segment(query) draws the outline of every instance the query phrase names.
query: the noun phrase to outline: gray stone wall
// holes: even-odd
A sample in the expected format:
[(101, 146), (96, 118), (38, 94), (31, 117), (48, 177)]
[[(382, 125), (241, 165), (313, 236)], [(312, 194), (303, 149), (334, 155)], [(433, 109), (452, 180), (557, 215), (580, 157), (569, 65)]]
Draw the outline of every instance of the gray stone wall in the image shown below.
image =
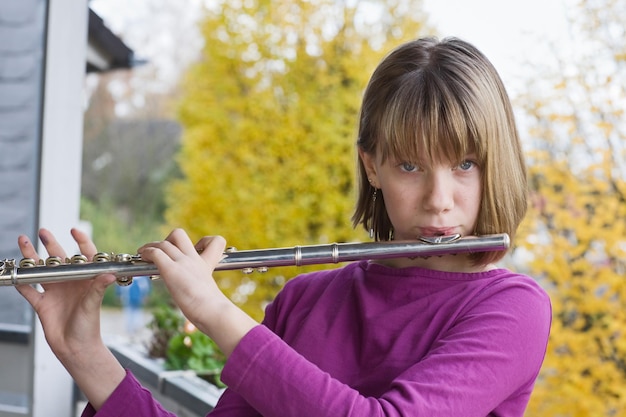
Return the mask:
[[(43, 72), (45, 64), (46, 0), (10, 0), (0, 2), (0, 258), (21, 258), (16, 244), (18, 234), (27, 234), (34, 239), (37, 228), (39, 189), (39, 177), (43, 90)], [(0, 287), (0, 375), (0, 417), (31, 416), (33, 350), (32, 328), (33, 316), (31, 308), (13, 287)]]
[[(0, 2), (0, 79), (0, 258), (19, 258), (16, 242), (18, 234), (27, 234), (34, 238), (36, 233), (39, 189), (39, 160), (41, 136), (43, 89), (43, 73), (45, 58), (46, 0), (12, 0)], [(0, 323), (21, 324), (31, 324), (31, 312), (13, 288), (3, 287), (0, 291)]]

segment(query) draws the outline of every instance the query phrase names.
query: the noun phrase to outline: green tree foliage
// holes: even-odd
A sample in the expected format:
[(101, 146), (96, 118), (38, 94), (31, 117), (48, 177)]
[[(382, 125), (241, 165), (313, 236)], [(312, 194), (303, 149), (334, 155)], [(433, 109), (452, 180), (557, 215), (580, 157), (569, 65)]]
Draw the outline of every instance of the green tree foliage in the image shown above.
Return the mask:
[[(184, 96), (180, 108), (180, 119), (184, 129), (182, 149), (177, 160), (185, 177), (170, 186), (166, 219), (170, 227), (184, 227), (194, 239), (209, 234), (222, 234), (235, 248), (249, 249), (359, 240), (365, 237), (364, 232), (352, 230), (350, 219), (354, 202), (355, 146), (358, 108), (364, 87), (383, 50), (424, 33), (420, 1), (386, 2), (367, 2), (369, 13), (361, 6), (331, 1), (253, 1), (222, 2), (207, 11), (201, 27), (205, 42), (202, 59), (189, 70), (184, 85)], [(263, 304), (272, 298), (284, 280), (279, 274), (290, 276), (305, 269), (286, 268), (248, 279), (239, 272), (219, 272), (220, 287), (256, 317), (261, 317)], [(377, 19), (369, 20), (373, 12)]]
[(581, 0), (571, 23), (577, 47), (568, 58), (556, 48), (557, 70), (551, 75), (544, 74), (529, 85), (527, 96), (521, 101), (528, 115), (529, 135), (533, 142), (529, 155), (531, 160), (532, 206), (520, 240), (532, 256), (531, 273), (541, 279), (550, 290), (553, 302), (553, 325), (546, 361), (529, 408), (528, 416), (617, 416), (626, 414), (626, 282), (624, 278), (626, 255), (626, 126), (624, 115), (626, 108), (626, 3), (609, 0)]
[[(146, 97), (149, 105), (134, 111), (130, 116), (122, 118), (116, 115), (115, 110), (121, 98), (114, 98), (110, 91), (112, 85), (127, 85), (130, 74), (127, 70), (97, 76), (94, 90), (91, 94), (84, 121), (84, 139), (82, 169), (81, 218), (91, 225), (93, 238), (100, 251), (132, 254), (144, 243), (162, 238), (163, 215), (165, 208), (163, 184), (179, 174), (173, 157), (180, 144), (180, 125), (165, 114), (166, 103), (170, 101), (169, 95), (150, 95)], [(164, 286), (158, 280), (154, 284), (147, 304), (158, 303), (170, 296), (164, 293)], [(113, 286), (108, 288), (104, 300), (104, 305), (119, 305), (119, 299)]]
[[(163, 184), (179, 173), (172, 158), (180, 144), (180, 125), (157, 109), (146, 108), (144, 113), (135, 112), (133, 117), (120, 118), (115, 115), (116, 100), (111, 96), (110, 89), (112, 84), (120, 83), (128, 77), (127, 71), (98, 76), (96, 88), (90, 97), (89, 105), (85, 115), (82, 171), (81, 218), (92, 223), (94, 241), (104, 251), (133, 252), (142, 244), (162, 237), (163, 214), (165, 209)], [(167, 101), (167, 97), (151, 96), (149, 102), (154, 105)]]

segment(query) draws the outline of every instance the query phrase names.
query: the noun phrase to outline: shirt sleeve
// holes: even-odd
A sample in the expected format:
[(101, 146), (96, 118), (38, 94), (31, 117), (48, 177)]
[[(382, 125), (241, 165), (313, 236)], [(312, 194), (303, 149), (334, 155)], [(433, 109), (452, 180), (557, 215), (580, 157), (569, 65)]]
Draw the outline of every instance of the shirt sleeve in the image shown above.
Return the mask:
[(227, 362), (222, 374), (222, 380), (264, 417), (299, 417), (303, 415), (340, 416), (398, 417), (402, 416), (481, 417), (491, 415), (522, 416), (545, 355), (551, 319), (551, 310), (548, 296), (536, 288), (528, 286), (493, 288), (462, 315), (461, 319), (440, 336), (426, 357), (406, 370), (395, 379), (384, 394), (377, 398), (363, 396), (358, 391), (336, 379), (307, 360), (266, 327), (262, 325), (257, 326), (244, 337)]
[(153, 397), (151, 393), (140, 384), (131, 372), (127, 370), (126, 376), (103, 405), (100, 410), (96, 411), (91, 404), (87, 404), (86, 408), (82, 412), (81, 417), (175, 417), (175, 415), (165, 410)]
[(220, 397), (216, 406), (213, 411), (209, 413), (208, 417), (263, 417), (259, 413), (244, 400), (241, 396), (231, 389), (226, 389)]

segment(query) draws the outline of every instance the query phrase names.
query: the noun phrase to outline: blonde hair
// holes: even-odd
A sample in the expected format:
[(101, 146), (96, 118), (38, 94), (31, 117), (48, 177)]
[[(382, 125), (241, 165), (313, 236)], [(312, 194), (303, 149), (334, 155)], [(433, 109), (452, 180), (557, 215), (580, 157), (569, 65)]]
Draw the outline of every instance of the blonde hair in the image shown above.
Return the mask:
[[(508, 233), (512, 239), (527, 210), (527, 176), (523, 153), (510, 101), (502, 81), (494, 67), (482, 53), (469, 43), (455, 38), (447, 38), (440, 41), (433, 38), (423, 38), (403, 44), (385, 57), (374, 72), (364, 94), (360, 115), (358, 145), (363, 151), (372, 155), (380, 154), (383, 161), (390, 157), (406, 160), (417, 160), (420, 154), (433, 160), (442, 155), (454, 162), (461, 162), (469, 152), (475, 152), (482, 171), (482, 198), (475, 230), (476, 234)], [(369, 184), (363, 161), (359, 160), (359, 187), (357, 203), (352, 220), (355, 227), (361, 223), (366, 230), (373, 229), (376, 240), (393, 240), (393, 227), (386, 212), (384, 197), (379, 195), (372, 204), (373, 187)], [(475, 264), (486, 264), (500, 260), (505, 252), (485, 252), (472, 254)]]

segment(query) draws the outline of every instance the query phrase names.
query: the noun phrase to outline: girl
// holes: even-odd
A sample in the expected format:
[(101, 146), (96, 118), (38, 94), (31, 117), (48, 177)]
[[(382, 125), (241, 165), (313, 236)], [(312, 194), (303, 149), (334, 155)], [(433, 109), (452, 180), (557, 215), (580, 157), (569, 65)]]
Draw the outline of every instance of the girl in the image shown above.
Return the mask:
[[(353, 262), (341, 268), (305, 274), (289, 281), (267, 310), (263, 324), (258, 324), (222, 294), (211, 275), (226, 245), (222, 237), (204, 237), (194, 245), (184, 231), (175, 229), (164, 241), (146, 244), (138, 250), (145, 260), (155, 263), (174, 300), (192, 324), (216, 341), (228, 359), (221, 377), (228, 387), (210, 416), (357, 416), (523, 416), (545, 354), (551, 318), (549, 297), (532, 278), (495, 266), (505, 253), (491, 252), (413, 259)], [(472, 45), (457, 39), (421, 39), (404, 44), (389, 54), (376, 69), (363, 97), (358, 140), (360, 189), (353, 222), (368, 229), (377, 240), (407, 240), (427, 236), (508, 233), (512, 238), (526, 211), (526, 170), (510, 103), (498, 74), (487, 59)], [(106, 287), (115, 277), (106, 274), (88, 282), (47, 284), (42, 293), (27, 285), (17, 288), (37, 311), (49, 344), (90, 402), (82, 416), (164, 416), (169, 415), (114, 358), (99, 336), (99, 308)], [(75, 230), (71, 231), (83, 254), (94, 256), (96, 249), (87, 235)], [(65, 255), (50, 232), (41, 230), (40, 238), (50, 254)], [(18, 242), (24, 257), (36, 257), (35, 249), (23, 235)]]

